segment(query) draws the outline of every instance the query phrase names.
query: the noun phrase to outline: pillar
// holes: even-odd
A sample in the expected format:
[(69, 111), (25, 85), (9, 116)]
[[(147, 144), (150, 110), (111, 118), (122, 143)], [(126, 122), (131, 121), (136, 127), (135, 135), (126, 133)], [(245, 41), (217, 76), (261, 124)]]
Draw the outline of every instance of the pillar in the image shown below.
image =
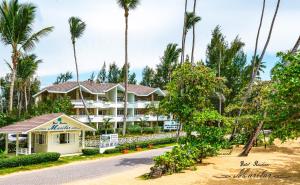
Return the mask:
[(8, 141), (9, 143), (8, 138), (8, 132), (5, 136), (5, 153), (8, 154)]
[(19, 145), (19, 134), (17, 132), (16, 137), (16, 155), (18, 155)]
[(31, 150), (32, 146), (30, 145), (32, 145), (31, 136), (31, 132), (29, 132), (28, 135), (27, 139), (28, 139), (27, 143), (28, 141), (28, 154), (30, 155), (31, 154)]
[(85, 130), (83, 130), (82, 133), (82, 149), (86, 148), (85, 147)]

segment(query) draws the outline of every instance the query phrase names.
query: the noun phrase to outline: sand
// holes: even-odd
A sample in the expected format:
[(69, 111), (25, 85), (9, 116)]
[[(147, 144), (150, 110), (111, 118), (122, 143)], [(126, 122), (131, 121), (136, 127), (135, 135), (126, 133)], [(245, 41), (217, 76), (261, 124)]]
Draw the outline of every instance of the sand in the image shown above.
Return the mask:
[[(265, 149), (262, 147), (253, 148), (253, 149), (248, 157), (238, 157), (238, 155), (242, 150), (241, 146), (234, 149), (231, 155), (224, 155), (208, 158), (203, 161), (203, 164), (197, 166), (197, 171), (187, 170), (181, 173), (165, 176), (161, 178), (150, 180), (143, 180), (137, 177), (148, 172), (151, 166), (147, 165), (125, 172), (104, 177), (70, 183), (70, 184), (81, 185), (161, 185), (199, 185), (203, 184), (212, 185), (241, 185), (245, 184), (274, 185), (300, 185), (300, 137), (298, 140), (288, 141), (282, 145), (279, 141), (275, 141), (275, 146), (269, 147)], [(248, 171), (244, 171), (244, 175), (240, 175), (243, 173), (243, 169)], [(240, 166), (242, 162), (244, 166)], [(248, 176), (252, 174), (252, 177)]]

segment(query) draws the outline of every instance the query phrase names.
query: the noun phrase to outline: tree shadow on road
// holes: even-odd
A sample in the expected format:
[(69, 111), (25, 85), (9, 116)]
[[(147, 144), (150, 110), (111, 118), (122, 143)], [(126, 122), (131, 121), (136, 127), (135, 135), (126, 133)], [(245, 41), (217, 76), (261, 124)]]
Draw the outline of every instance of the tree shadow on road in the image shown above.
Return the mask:
[(150, 164), (154, 161), (153, 160), (152, 158), (125, 158), (121, 160), (119, 164), (116, 164), (116, 166), (134, 166), (140, 164)]

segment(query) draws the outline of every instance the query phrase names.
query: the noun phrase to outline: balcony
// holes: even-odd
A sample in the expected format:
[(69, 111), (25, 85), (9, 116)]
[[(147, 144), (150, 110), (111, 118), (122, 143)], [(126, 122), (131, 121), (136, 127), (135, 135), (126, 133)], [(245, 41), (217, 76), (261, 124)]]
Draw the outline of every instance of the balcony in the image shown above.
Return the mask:
[[(123, 108), (124, 106), (124, 102), (120, 101), (117, 102), (117, 103), (105, 101), (98, 100), (100, 101), (92, 100), (85, 100), (85, 101), (87, 108)], [(137, 101), (135, 102), (128, 102), (127, 105), (128, 108), (146, 108), (153, 103), (156, 108), (159, 104), (159, 101)], [(81, 100), (71, 100), (71, 102), (75, 109), (76, 108), (84, 108)]]
[[(145, 121), (165, 121), (169, 120), (167, 116), (158, 116), (158, 117), (154, 115), (138, 115), (130, 116), (130, 114), (127, 118), (127, 121), (130, 122), (138, 122), (142, 120)], [(115, 116), (111, 115), (90, 115), (91, 121), (92, 122), (103, 122), (108, 119), (109, 119), (109, 122), (122, 122), (124, 117), (123, 115), (119, 115)], [(72, 117), (82, 122), (87, 123), (89, 122), (88, 117), (89, 116), (83, 115), (73, 115)]]

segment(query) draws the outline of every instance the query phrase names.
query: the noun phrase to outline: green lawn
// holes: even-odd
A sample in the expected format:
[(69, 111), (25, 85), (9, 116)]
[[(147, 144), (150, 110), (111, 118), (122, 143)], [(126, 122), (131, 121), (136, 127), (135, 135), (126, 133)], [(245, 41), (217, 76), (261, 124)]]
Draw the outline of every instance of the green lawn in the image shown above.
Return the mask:
[[(73, 156), (59, 157), (61, 158), (57, 161), (53, 162), (48, 162), (39, 164), (24, 166), (17, 167), (11, 168), (6, 168), (0, 169), (0, 175), (3, 175), (12, 173), (16, 172), (33, 170), (37, 169), (41, 169), (50, 167), (57, 166), (74, 162), (79, 161), (93, 160), (101, 158), (111, 157), (121, 155), (125, 155), (127, 154), (118, 153), (114, 153), (112, 154), (99, 154), (91, 156), (87, 156), (81, 155)], [(161, 148), (175, 145), (175, 143), (170, 143), (172, 144), (166, 144), (153, 146), (153, 149)], [(144, 149), (142, 149), (142, 151), (146, 151), (151, 150), (146, 148)], [(129, 153), (135, 153), (138, 151), (129, 151)]]

